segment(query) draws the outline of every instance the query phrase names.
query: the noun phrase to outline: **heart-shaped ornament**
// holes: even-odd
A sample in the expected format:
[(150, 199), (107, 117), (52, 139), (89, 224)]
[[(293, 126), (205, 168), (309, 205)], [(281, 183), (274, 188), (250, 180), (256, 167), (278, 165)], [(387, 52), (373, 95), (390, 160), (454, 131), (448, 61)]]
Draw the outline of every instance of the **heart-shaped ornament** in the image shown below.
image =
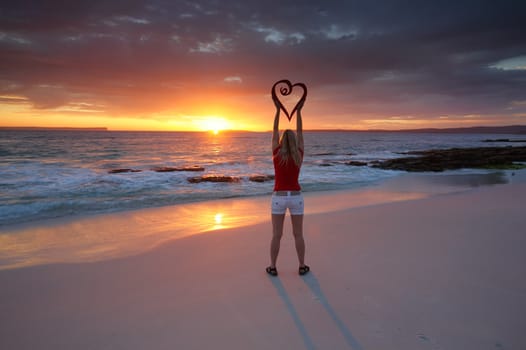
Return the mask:
[[(279, 105), (280, 109), (282, 109), (286, 115), (289, 121), (291, 121), (292, 117), (297, 110), (300, 104), (304, 102), (306, 98), (307, 94), (307, 86), (303, 83), (297, 83), (293, 84), (288, 80), (284, 79), (276, 82), (273, 86), (271, 91), (273, 100), (277, 101)], [(295, 87), (300, 87), (303, 91), (302, 95), (290, 114), (286, 108), (283, 103), (279, 98), (276, 92), (276, 87), (281, 84), (285, 85), (279, 88), (279, 92), (282, 96), (286, 96), (290, 95)]]

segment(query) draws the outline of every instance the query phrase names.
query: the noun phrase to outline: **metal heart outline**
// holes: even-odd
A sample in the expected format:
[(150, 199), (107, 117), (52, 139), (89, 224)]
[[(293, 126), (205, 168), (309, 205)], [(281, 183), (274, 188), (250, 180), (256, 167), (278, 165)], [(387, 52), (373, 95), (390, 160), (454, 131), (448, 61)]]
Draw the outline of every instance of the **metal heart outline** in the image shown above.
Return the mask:
[[(298, 83), (292, 84), (288, 79), (284, 79), (276, 82), (273, 86), (271, 91), (273, 100), (275, 100), (278, 102), (280, 109), (282, 109), (286, 115), (290, 122), (292, 118), (295, 112), (296, 113), (299, 106), (302, 102), (304, 102), (307, 96), (307, 86), (303, 83)], [(285, 84), (285, 87), (281, 87), (279, 91), (281, 95), (286, 96), (290, 95), (295, 86), (300, 86), (303, 90), (303, 94), (295, 106), (290, 114), (285, 107), (278, 97), (276, 93), (276, 87), (280, 84)]]

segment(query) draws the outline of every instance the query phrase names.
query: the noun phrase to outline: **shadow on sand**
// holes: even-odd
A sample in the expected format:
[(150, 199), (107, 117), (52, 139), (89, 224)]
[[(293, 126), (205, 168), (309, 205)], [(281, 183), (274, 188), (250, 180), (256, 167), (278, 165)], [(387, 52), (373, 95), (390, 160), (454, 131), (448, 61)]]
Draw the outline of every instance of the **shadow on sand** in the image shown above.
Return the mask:
[(317, 349), (316, 348), (297, 312), (288, 294), (279, 277), (269, 277), (277, 292), (283, 301), (296, 326), (296, 327), (301, 335), (306, 348), (306, 349), (311, 350)]
[[(362, 350), (362, 346), (360, 344), (354, 337), (349, 329), (339, 317), (328, 301), (322, 290), (318, 281), (312, 272), (301, 277), (313, 294), (316, 299), (323, 307), (327, 313), (335, 323), (338, 329), (351, 349), (358, 350)], [(292, 302), (284, 286), (279, 277), (269, 277), (277, 292), (283, 301), (301, 336), (305, 345), (306, 349), (311, 350), (316, 348), (302, 321), (299, 316), (297, 311)]]
[(345, 324), (339, 317), (328, 301), (322, 290), (320, 285), (315, 275), (311, 272), (301, 277), (305, 283), (309, 288), (319, 302), (324, 308), (327, 313), (331, 318), (334, 322), (350, 348), (357, 350), (362, 350), (362, 347), (352, 334), (348, 327)]

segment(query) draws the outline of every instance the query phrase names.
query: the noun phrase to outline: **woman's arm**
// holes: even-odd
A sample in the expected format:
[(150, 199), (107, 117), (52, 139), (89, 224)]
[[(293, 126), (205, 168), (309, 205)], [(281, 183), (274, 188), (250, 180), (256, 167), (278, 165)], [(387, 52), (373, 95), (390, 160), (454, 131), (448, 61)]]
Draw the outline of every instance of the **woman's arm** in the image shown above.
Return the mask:
[(302, 101), (297, 110), (297, 135), (298, 149), (300, 149), (304, 152), (304, 146), (303, 131), (302, 118), (301, 111), (303, 107), (304, 101)]
[(276, 109), (273, 126), (272, 143), (272, 150), (274, 153), (274, 151), (279, 145), (279, 124), (280, 112), (280, 108), (279, 104), (277, 100), (273, 98), (274, 103), (276, 107)]

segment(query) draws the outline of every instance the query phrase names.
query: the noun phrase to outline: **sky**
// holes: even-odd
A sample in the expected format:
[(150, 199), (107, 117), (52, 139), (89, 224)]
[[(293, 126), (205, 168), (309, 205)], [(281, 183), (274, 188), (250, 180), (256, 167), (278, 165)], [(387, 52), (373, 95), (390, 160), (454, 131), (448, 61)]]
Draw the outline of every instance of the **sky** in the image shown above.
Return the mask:
[[(203, 130), (221, 128), (260, 131), (271, 130), (275, 108), (269, 95), (274, 82), (283, 79), (307, 84), (308, 94), (302, 114), (305, 129), (395, 129), (460, 127), (478, 125), (526, 125), (526, 0), (475, 1), (315, 0), (276, 1), (230, 0), (184, 1), (176, 0), (2, 1), (0, 8), (0, 126), (105, 127), (114, 130)], [(288, 127), (289, 121), (282, 117), (280, 126)]]

